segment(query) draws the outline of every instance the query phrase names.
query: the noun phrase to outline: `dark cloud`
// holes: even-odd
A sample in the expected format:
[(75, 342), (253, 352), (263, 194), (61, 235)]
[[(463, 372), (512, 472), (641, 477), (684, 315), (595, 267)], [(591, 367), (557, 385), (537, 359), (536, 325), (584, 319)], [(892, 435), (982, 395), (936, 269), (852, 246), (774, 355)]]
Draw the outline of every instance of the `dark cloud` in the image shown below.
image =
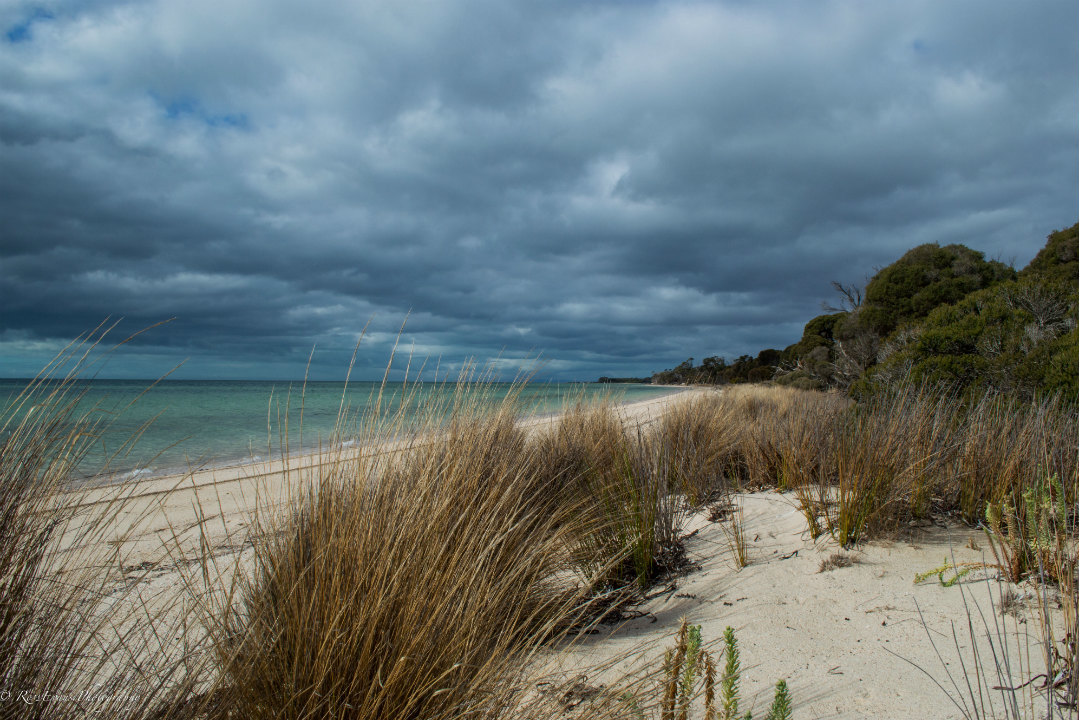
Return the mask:
[(1076, 221), (1077, 11), (1074, 2), (923, 2), (889, 5), (709, 2), (506, 3), (487, 0), (422, 3), (149, 2), (37, 0), (0, 7), (0, 375), (32, 373), (60, 343), (113, 315), (132, 328), (176, 316), (111, 363), (113, 374), (157, 374), (185, 355), (187, 375), (297, 376), (316, 345), (318, 373), (340, 374), (363, 326), (375, 314), (357, 369), (370, 374), (383, 365), (403, 316), (412, 311), (401, 346), (450, 364), (501, 354), (509, 364), (542, 351), (551, 374), (564, 378), (647, 373), (693, 356), (734, 355), (790, 344), (828, 296), (832, 278), (855, 283), (920, 242), (963, 242), (994, 257), (1026, 264), (1049, 231)]

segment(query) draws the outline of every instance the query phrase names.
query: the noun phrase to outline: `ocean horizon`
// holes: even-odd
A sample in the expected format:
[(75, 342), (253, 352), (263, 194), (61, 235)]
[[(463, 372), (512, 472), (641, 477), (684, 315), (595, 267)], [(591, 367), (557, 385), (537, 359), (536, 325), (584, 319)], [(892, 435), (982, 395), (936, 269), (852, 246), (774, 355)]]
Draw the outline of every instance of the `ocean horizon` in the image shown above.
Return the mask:
[[(140, 380), (95, 378), (75, 381), (76, 392), (82, 393), (78, 412), (93, 411), (104, 427), (76, 469), (76, 480), (106, 475), (122, 481), (278, 458), (287, 442), (289, 452), (305, 452), (331, 440), (350, 442), (350, 432), (334, 434), (342, 412), (352, 422), (370, 412), (378, 401), (382, 416), (397, 408), (403, 395), (403, 383), (367, 381), (278, 381), (256, 380)], [(634, 402), (676, 392), (675, 388), (640, 384), (484, 382), (484, 401), (497, 404), (516, 388), (522, 415), (541, 415), (559, 411), (569, 401), (579, 397), (588, 400), (609, 396), (617, 402)], [(4, 422), (12, 415), (11, 405), (31, 380), (27, 378), (0, 380), (0, 401), (4, 409)], [(458, 383), (428, 382), (408, 385), (419, 400), (452, 393)], [(406, 421), (414, 409), (415, 401), (406, 406)]]

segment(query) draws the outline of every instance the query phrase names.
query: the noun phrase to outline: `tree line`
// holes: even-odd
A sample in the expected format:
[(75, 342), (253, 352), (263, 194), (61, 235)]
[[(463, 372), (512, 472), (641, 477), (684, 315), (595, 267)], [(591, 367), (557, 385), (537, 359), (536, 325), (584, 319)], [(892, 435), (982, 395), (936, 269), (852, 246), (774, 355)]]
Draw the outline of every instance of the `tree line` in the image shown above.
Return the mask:
[(654, 373), (649, 381), (656, 384), (713, 384), (772, 381), (805, 389), (837, 389), (859, 395), (902, 376), (921, 381), (946, 384), (968, 393), (999, 392), (1030, 396), (1056, 392), (1077, 397), (1078, 357), (1078, 225), (1051, 233), (1037, 256), (1020, 271), (960, 244), (924, 244), (910, 250), (897, 261), (878, 271), (863, 287), (832, 282), (838, 303), (806, 324), (801, 339), (782, 350), (764, 349), (755, 356), (743, 355), (730, 362), (719, 356), (708, 357), (696, 366), (692, 357), (675, 367)]

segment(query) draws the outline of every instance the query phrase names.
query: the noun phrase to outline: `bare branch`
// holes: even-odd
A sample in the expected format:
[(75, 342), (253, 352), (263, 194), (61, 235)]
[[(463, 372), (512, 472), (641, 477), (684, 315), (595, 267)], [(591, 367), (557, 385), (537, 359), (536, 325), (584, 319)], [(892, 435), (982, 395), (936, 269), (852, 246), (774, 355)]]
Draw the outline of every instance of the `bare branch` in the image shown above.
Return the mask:
[(833, 306), (823, 302), (822, 305), (823, 309), (830, 312), (853, 312), (861, 307), (863, 299), (863, 293), (862, 289), (855, 285), (845, 285), (838, 281), (834, 280), (830, 282), (833, 288), (840, 296), (840, 301), (839, 306)]

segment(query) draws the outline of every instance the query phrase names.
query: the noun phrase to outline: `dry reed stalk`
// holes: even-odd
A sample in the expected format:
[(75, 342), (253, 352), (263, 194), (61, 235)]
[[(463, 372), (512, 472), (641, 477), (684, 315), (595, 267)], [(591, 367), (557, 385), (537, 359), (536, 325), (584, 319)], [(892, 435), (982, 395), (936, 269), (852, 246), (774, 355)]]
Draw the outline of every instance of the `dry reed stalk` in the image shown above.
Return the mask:
[(711, 654), (706, 651), (703, 651), (705, 671), (705, 720), (715, 720), (716, 716), (715, 690), (716, 682), (716, 666)]
[(1017, 497), (1041, 475), (1054, 475), (1063, 480), (1070, 493), (1069, 502), (1076, 503), (1077, 455), (1076, 451), (1077, 409), (1056, 398), (1045, 398), (1027, 402), (1002, 396), (987, 395), (979, 399), (967, 412), (959, 435), (951, 469), (956, 481), (949, 489), (965, 518), (972, 522), (982, 520), (987, 504), (1000, 504), (1010, 498)]
[(578, 504), (589, 518), (595, 531), (577, 536), (573, 550), (575, 563), (583, 575), (596, 579), (597, 589), (613, 587), (625, 582), (625, 572), (620, 568), (629, 557), (633, 543), (628, 527), (631, 523), (624, 517), (622, 522), (610, 520), (624, 516), (630, 501), (616, 472), (621, 459), (628, 451), (628, 440), (621, 422), (610, 403), (587, 404), (575, 401), (566, 411), (557, 425), (529, 441), (529, 462), (555, 499)]
[(850, 402), (838, 395), (796, 390), (788, 390), (792, 397), (790, 411), (784, 415), (776, 430), (781, 454), (781, 476), (778, 487), (793, 490), (812, 538), (816, 539), (824, 530), (821, 521), (826, 512), (830, 498), (829, 491), (835, 477), (835, 435), (839, 417), (848, 409)]
[(758, 488), (775, 486), (781, 473), (782, 459), (775, 432), (785, 409), (787, 399), (774, 393), (759, 392), (753, 393), (744, 392), (735, 398), (736, 409), (740, 416), (742, 469), (744, 474), (743, 480), (751, 487)]
[(740, 570), (749, 564), (746, 535), (742, 507), (736, 507), (734, 511), (729, 514), (729, 523), (723, 526), (729, 550), (736, 570)]
[(905, 384), (870, 398), (841, 416), (836, 433), (836, 508), (828, 513), (829, 527), (842, 545), (846, 546), (867, 536), (891, 529), (910, 517), (924, 504), (941, 463), (941, 450), (935, 443), (920, 444), (918, 437), (940, 439), (942, 434), (935, 429), (941, 409), (938, 401), (928, 388)]
[(989, 395), (980, 399), (970, 410), (963, 425), (953, 469), (958, 481), (954, 488), (961, 511), (970, 522), (982, 519), (987, 503), (998, 504), (1021, 488), (1025, 478), (1034, 477), (1034, 462), (1040, 412), (1028, 412), (1029, 405), (1001, 396)]
[(776, 430), (781, 456), (781, 475), (778, 479), (778, 486), (783, 489), (799, 488), (808, 485), (818, 476), (820, 468), (831, 464), (831, 429), (838, 415), (846, 409), (849, 403), (835, 394), (826, 394), (797, 390), (789, 390), (792, 395), (789, 410), (782, 415)]
[(666, 720), (675, 720), (676, 701), (679, 687), (680, 676), (686, 656), (688, 644), (688, 627), (687, 620), (683, 617), (677, 635), (676, 646), (670, 662), (665, 662), (667, 673), (665, 680), (664, 693), (661, 705), (661, 719)]

